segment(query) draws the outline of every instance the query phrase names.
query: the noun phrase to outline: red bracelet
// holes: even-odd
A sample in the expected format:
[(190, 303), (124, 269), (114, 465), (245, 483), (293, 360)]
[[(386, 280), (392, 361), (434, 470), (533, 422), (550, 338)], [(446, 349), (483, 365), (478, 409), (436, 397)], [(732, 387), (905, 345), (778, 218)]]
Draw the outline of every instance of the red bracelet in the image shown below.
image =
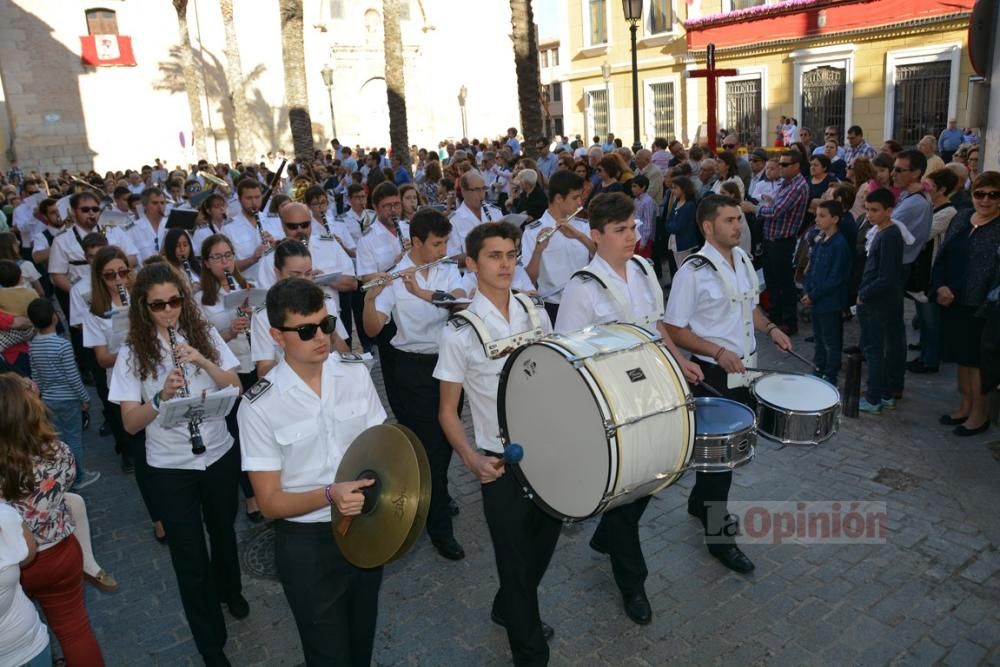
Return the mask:
[(717, 362), (718, 362), (719, 358), (724, 354), (726, 350), (723, 346), (719, 346), (719, 348), (717, 352), (713, 356), (713, 360)]
[(332, 505), (334, 504), (334, 500), (331, 493), (331, 485), (327, 485), (324, 490), (325, 496), (328, 504)]

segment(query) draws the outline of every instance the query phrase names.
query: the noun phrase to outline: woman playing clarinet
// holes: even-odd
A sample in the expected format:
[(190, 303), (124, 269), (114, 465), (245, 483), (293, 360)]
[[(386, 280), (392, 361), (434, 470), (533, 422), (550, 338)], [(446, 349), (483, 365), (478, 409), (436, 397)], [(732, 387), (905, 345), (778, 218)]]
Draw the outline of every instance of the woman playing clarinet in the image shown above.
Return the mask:
[[(151, 489), (161, 513), (184, 611), (197, 647), (207, 665), (230, 665), (223, 652), (227, 636), (221, 603), (226, 603), (233, 617), (246, 618), (250, 608), (241, 593), (241, 580), (234, 526), (241, 459), (223, 418), (194, 419), (185, 427), (164, 427), (160, 422), (161, 404), (178, 396), (194, 396), (228, 386), (239, 387), (238, 362), (218, 332), (205, 321), (185, 280), (175, 269), (162, 262), (145, 266), (137, 275), (129, 308), (129, 333), (115, 363), (109, 394), (110, 400), (120, 404), (125, 429), (132, 434), (145, 429)], [(208, 532), (210, 551), (203, 536)]]

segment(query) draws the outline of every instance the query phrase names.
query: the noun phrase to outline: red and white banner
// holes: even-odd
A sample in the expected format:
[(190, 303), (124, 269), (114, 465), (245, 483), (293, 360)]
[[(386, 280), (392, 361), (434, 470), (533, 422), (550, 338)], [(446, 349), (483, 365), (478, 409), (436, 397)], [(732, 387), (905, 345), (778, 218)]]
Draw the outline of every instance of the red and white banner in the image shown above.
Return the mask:
[(93, 66), (136, 66), (130, 37), (110, 34), (112, 35), (93, 35), (81, 37), (81, 60), (84, 65)]

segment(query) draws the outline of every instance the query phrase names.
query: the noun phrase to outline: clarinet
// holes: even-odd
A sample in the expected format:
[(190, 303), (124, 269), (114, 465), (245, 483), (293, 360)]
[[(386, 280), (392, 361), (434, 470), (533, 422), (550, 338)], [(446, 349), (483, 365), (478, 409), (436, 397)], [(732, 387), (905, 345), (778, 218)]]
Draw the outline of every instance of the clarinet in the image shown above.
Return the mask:
[(188, 259), (184, 259), (182, 263), (184, 269), (187, 275), (190, 284), (194, 283), (193, 275), (190, 263)]
[[(233, 274), (229, 270), (225, 270), (224, 274), (228, 284), (230, 291), (236, 291), (239, 287)], [(248, 317), (248, 313), (242, 306), (238, 306), (236, 310), (237, 316), (242, 318), (244, 317)], [(244, 332), (249, 346), (251, 342), (251, 333), (249, 329)]]
[[(180, 397), (188, 397), (190, 393), (186, 373), (177, 356), (177, 341), (175, 327), (167, 327), (173, 363), (175, 367), (181, 370), (182, 375), (184, 382), (183, 387), (177, 392)], [(192, 454), (197, 455), (204, 454), (206, 450), (199, 427), (200, 423), (200, 418), (192, 418), (188, 423), (189, 435)]]
[(264, 237), (265, 231), (259, 217), (259, 211), (255, 210), (253, 214), (254, 220), (261, 239), (262, 244), (264, 241)]
[(404, 254), (406, 252), (406, 248), (402, 236), (399, 217), (395, 215), (391, 216), (391, 222), (393, 226), (398, 239), (401, 250)]
[(118, 283), (117, 290), (123, 307), (128, 307), (129, 303), (128, 293), (124, 285)]

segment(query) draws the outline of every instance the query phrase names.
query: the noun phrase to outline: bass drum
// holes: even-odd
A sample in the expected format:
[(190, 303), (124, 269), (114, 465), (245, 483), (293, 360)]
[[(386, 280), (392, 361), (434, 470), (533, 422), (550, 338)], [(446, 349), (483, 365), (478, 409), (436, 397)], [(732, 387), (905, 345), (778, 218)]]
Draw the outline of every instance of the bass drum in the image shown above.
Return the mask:
[(634, 325), (611, 324), (591, 327), (571, 334), (553, 334), (512, 352), (501, 373), (498, 401), (499, 419), (503, 443), (519, 443), (523, 448), (523, 461), (510, 467), (531, 498), (545, 512), (565, 522), (578, 521), (661, 490), (680, 478), (691, 457), (695, 433), (693, 401), (680, 367), (655, 336)]

